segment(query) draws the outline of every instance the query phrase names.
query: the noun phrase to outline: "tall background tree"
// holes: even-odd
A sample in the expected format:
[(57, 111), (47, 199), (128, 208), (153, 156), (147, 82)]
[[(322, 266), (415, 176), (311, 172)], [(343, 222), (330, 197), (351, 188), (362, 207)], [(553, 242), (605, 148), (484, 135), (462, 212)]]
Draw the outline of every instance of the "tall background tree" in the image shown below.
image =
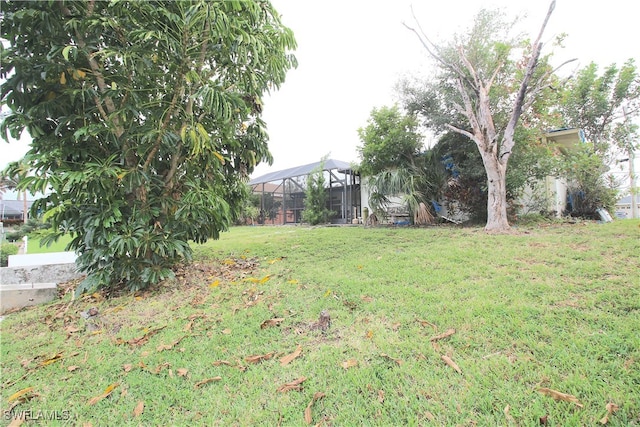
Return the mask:
[[(630, 59), (621, 66), (614, 64), (608, 66), (600, 73), (596, 63), (591, 63), (576, 72), (576, 76), (564, 86), (558, 108), (564, 126), (582, 129), (587, 143), (578, 150), (567, 152), (563, 168), (570, 181), (572, 209), (574, 215), (587, 216), (594, 216), (598, 208), (613, 210), (617, 195), (617, 189), (621, 184), (611, 172), (619, 158), (626, 157), (632, 161), (634, 151), (638, 149), (637, 125), (632, 122), (640, 113), (640, 78), (634, 61)], [(634, 189), (632, 185), (630, 191), (633, 195)]]
[(26, 128), (32, 138), (31, 149), (25, 157), (31, 173), (20, 184), (38, 191), (48, 189), (51, 193), (34, 204), (54, 226), (53, 238), (65, 233), (72, 234), (70, 248), (79, 252), (78, 266), (89, 275), (77, 291), (103, 286), (139, 289), (171, 275), (171, 267), (191, 254), (188, 241), (204, 242), (229, 226), (240, 209), (246, 192), (245, 180), (259, 161), (271, 161), (263, 120), (261, 95), (283, 84), (287, 70), (297, 63), (289, 51), (296, 47), (294, 36), (268, 1), (214, 1), (194, 0), (126, 2), (73, 1), (3, 1), (1, 35), (10, 45), (2, 51), (1, 77), (7, 80), (1, 87), (2, 100), (12, 111), (4, 121), (2, 131), (16, 137)]
[[(468, 33), (454, 37), (450, 45), (438, 46), (432, 43), (416, 21), (416, 28), (406, 25), (418, 38), (431, 57), (435, 59), (439, 71), (436, 81), (426, 84), (429, 96), (423, 99), (421, 106), (424, 115), (434, 128), (445, 128), (463, 135), (474, 141), (480, 154), (487, 177), (487, 231), (504, 231), (510, 228), (507, 216), (507, 199), (506, 176), (508, 162), (514, 150), (516, 128), (523, 113), (528, 110), (537, 97), (546, 87), (553, 70), (548, 66), (547, 57), (541, 57), (543, 33), (555, 5), (553, 0), (537, 37), (531, 44), (510, 34), (512, 23), (507, 22), (500, 12), (481, 10)], [(515, 58), (515, 51), (525, 52), (522, 58)]]
[(396, 104), (392, 107), (373, 108), (366, 126), (357, 130), (362, 144), (358, 149), (361, 161), (358, 168), (369, 192), (369, 203), (374, 212), (381, 214), (394, 202), (394, 197), (404, 203), (415, 223), (428, 223), (433, 221), (435, 214), (432, 202), (439, 200), (446, 176), (443, 165), (437, 153), (424, 147), (423, 141), (424, 137), (418, 132), (419, 124), (416, 115), (403, 112)]

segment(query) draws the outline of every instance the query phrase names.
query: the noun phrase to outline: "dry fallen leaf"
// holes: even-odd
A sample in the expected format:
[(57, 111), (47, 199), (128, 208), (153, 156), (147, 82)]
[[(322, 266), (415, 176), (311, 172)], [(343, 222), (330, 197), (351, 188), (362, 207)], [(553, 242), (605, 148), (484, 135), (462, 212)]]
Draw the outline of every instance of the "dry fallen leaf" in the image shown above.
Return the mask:
[(106, 388), (103, 393), (90, 399), (89, 404), (89, 405), (93, 405), (100, 401), (101, 400), (109, 396), (119, 385), (119, 383), (113, 383)]
[(21, 397), (27, 394), (32, 392), (34, 389), (33, 387), (27, 387), (17, 392), (10, 396), (7, 400), (9, 402), (16, 400)]
[(278, 387), (277, 391), (282, 393), (287, 392), (293, 390), (301, 390), (302, 388), (301, 383), (305, 381), (306, 381), (307, 377), (301, 377), (293, 381), (283, 384), (282, 386)]
[(515, 419), (510, 414), (510, 405), (506, 405), (503, 411), (503, 413), (504, 413), (508, 423), (515, 423)]
[(224, 333), (222, 334), (228, 335), (232, 333), (230, 332), (232, 332), (230, 328), (226, 328), (220, 332)]
[(341, 365), (345, 370), (358, 365), (358, 361), (355, 359), (349, 359), (341, 363)]
[(258, 355), (246, 357), (245, 360), (246, 362), (256, 364), (254, 363), (258, 363), (262, 361), (271, 359), (274, 355), (276, 353), (273, 352), (262, 355)]
[(274, 318), (263, 321), (260, 326), (261, 329), (264, 329), (268, 327), (277, 326), (283, 321), (286, 320), (283, 318)]
[(437, 332), (438, 329), (436, 325), (428, 321), (419, 319), (416, 319), (416, 321), (420, 323), (422, 327), (431, 326), (434, 330), (434, 332)]
[(132, 364), (124, 364), (123, 367), (124, 372), (130, 372), (132, 370), (133, 366)]
[(177, 374), (177, 375), (183, 377), (187, 375), (188, 371), (188, 369), (184, 368), (180, 368), (176, 370)]
[(380, 403), (384, 403), (384, 401), (385, 395), (384, 390), (378, 390), (378, 402)]
[(281, 366), (284, 366), (288, 364), (296, 358), (300, 356), (302, 352), (302, 348), (301, 345), (298, 345), (295, 351), (292, 353), (281, 358), (280, 361)]
[(316, 392), (304, 411), (304, 419), (306, 424), (311, 424), (313, 421), (312, 416), (312, 412), (311, 408), (314, 402), (326, 396), (325, 393), (320, 392)]
[(156, 334), (160, 331), (166, 327), (164, 326), (148, 330), (145, 334), (140, 337), (135, 338), (128, 340), (124, 340), (120, 338), (116, 338), (116, 344), (128, 344), (132, 346), (140, 346), (144, 344), (148, 341), (150, 337)]
[(609, 419), (609, 417), (615, 413), (619, 408), (619, 406), (614, 403), (611, 402), (606, 404), (607, 413), (600, 421), (600, 423), (604, 425), (608, 423)]
[(44, 360), (41, 362), (40, 363), (41, 366), (46, 366), (51, 364), (61, 359), (62, 359), (63, 355), (62, 351), (49, 358)]
[(462, 374), (462, 372), (458, 365), (449, 357), (445, 355), (442, 355), (441, 358), (446, 364), (455, 370), (459, 373)]
[(182, 340), (187, 337), (185, 336), (182, 337), (172, 343), (168, 344), (163, 344), (163, 343), (157, 347), (157, 351), (160, 352), (164, 350), (168, 350), (172, 349), (182, 341)]
[(368, 339), (372, 339), (374, 334), (373, 331), (369, 330), (368, 330), (366, 334), (366, 338)]
[(380, 355), (380, 356), (386, 359), (394, 362), (399, 366), (401, 366), (403, 363), (404, 362), (400, 359), (394, 358), (384, 353)]
[(401, 326), (401, 323), (397, 322), (391, 325), (391, 329), (394, 331), (398, 331)]
[(72, 372), (78, 369), (79, 369), (79, 367), (75, 365), (70, 365), (72, 366), (68, 366), (67, 369), (70, 372)]
[(222, 366), (220, 365), (232, 366), (232, 363), (228, 361), (224, 360), (218, 360), (211, 363), (215, 366)]
[(133, 412), (134, 417), (137, 417), (141, 415), (144, 411), (144, 402), (140, 400), (134, 409)]
[(435, 336), (431, 338), (430, 337), (430, 341), (435, 341), (446, 338), (454, 334), (455, 334), (456, 330), (452, 328), (450, 329), (449, 329), (445, 332), (441, 334)]
[(194, 387), (196, 388), (200, 388), (202, 386), (211, 382), (214, 382), (221, 381), (223, 377), (217, 376), (216, 377), (208, 378), (200, 381), (196, 383)]
[(582, 409), (583, 405), (579, 401), (577, 397), (554, 390), (547, 388), (540, 388), (536, 391), (549, 396), (556, 400), (571, 402), (575, 404)]

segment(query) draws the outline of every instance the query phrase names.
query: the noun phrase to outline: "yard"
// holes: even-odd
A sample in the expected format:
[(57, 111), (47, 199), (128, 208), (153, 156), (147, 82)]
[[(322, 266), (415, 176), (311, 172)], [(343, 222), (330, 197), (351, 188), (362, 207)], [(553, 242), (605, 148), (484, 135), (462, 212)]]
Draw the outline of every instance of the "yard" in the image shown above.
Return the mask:
[(5, 420), (21, 414), (49, 425), (334, 425), (568, 425), (640, 426), (640, 220), (627, 220), (604, 224), (585, 222), (519, 227), (513, 235), (487, 235), (481, 228), (234, 227), (219, 240), (195, 247), (196, 261), (176, 272), (175, 279), (149, 291), (106, 298), (98, 293), (72, 301), (69, 292), (53, 304), (9, 314), (1, 323), (2, 409), (11, 411)]

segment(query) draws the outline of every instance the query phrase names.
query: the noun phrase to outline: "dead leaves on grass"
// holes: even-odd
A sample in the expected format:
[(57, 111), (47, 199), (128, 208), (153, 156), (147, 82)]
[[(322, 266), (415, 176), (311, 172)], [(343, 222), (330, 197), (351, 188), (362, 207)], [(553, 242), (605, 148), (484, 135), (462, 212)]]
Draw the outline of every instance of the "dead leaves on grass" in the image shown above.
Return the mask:
[(304, 419), (306, 424), (312, 424), (313, 420), (312, 415), (312, 407), (315, 402), (325, 397), (326, 395), (325, 393), (321, 392), (316, 392), (313, 396), (312, 400), (309, 403), (306, 408), (304, 412)]
[(430, 341), (433, 342), (450, 337), (451, 336), (456, 333), (456, 330), (452, 328), (450, 328), (445, 332), (430, 338)]
[(454, 369), (454, 370), (460, 374), (462, 374), (462, 372), (458, 365), (448, 356), (446, 355), (441, 355), (441, 359), (449, 366)]
[(610, 402), (606, 405), (607, 414), (606, 414), (599, 422), (604, 425), (608, 424), (609, 418), (609, 417), (615, 413), (619, 408), (619, 406), (614, 403)]
[(260, 362), (271, 359), (275, 354), (275, 352), (271, 352), (266, 354), (260, 355), (249, 356), (245, 358), (246, 363), (255, 364), (260, 363)]
[(350, 368), (358, 366), (359, 362), (355, 359), (349, 359), (341, 363), (342, 368), (346, 370)]
[(288, 364), (301, 355), (302, 351), (302, 349), (301, 345), (298, 345), (295, 351), (292, 353), (281, 358), (280, 361), (281, 366), (284, 366)]
[(133, 416), (135, 417), (139, 417), (144, 411), (144, 403), (143, 401), (139, 401), (133, 411)]
[(114, 390), (121, 384), (118, 383), (114, 383), (110, 385), (103, 391), (103, 393), (90, 399), (88, 403), (90, 405), (94, 405), (100, 401), (111, 395)]
[(159, 332), (165, 328), (165, 326), (156, 328), (150, 329), (143, 335), (139, 337), (134, 338), (127, 340), (123, 340), (122, 338), (118, 338), (114, 341), (119, 345), (127, 344), (131, 346), (140, 346), (145, 344), (151, 337)]
[(194, 386), (196, 389), (201, 387), (206, 384), (213, 382), (217, 382), (222, 380), (222, 377), (218, 376), (215, 377), (204, 379), (196, 383)]
[(170, 350), (172, 349), (179, 344), (182, 340), (186, 338), (187, 337), (186, 335), (169, 344), (167, 344), (161, 343), (157, 348), (157, 352), (161, 352), (165, 350)]
[(297, 390), (298, 391), (302, 390), (302, 383), (308, 379), (305, 377), (300, 377), (300, 378), (282, 385), (277, 389), (278, 392), (283, 393), (293, 390)]
[(269, 328), (267, 327), (279, 326), (281, 322), (282, 322), (286, 319), (283, 318), (274, 318), (263, 321), (259, 327), (262, 329)]
[(583, 409), (583, 404), (580, 403), (577, 397), (569, 394), (563, 393), (559, 391), (547, 388), (539, 388), (537, 391), (542, 394), (552, 397), (554, 400), (570, 402)]

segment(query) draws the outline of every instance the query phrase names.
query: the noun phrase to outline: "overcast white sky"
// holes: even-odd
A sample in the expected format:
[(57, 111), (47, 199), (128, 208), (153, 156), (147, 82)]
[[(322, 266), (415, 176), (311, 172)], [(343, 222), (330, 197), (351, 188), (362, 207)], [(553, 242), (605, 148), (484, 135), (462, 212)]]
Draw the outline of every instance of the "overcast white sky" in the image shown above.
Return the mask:
[[(425, 32), (434, 40), (444, 40), (468, 26), (480, 8), (504, 8), (509, 16), (526, 15), (520, 29), (534, 38), (537, 34), (550, 2), (525, 0), (447, 0), (443, 1), (421, 0), (272, 0), (275, 8), (282, 15), (283, 23), (293, 29), (298, 43), (297, 56), (300, 67), (290, 71), (282, 88), (264, 100), (264, 114), (270, 137), (269, 147), (274, 157), (274, 166), (260, 165), (253, 176), (320, 160), (323, 155), (330, 153), (330, 157), (348, 162), (357, 161), (358, 128), (365, 126), (372, 108), (394, 104), (393, 86), (403, 74), (429, 73), (430, 62), (415, 36), (402, 26), (402, 21), (411, 22), (411, 4)], [(578, 58), (578, 67), (594, 61), (602, 68), (614, 62), (620, 65), (632, 56), (640, 67), (640, 32), (637, 25), (637, 16), (628, 0), (611, 0), (604, 2), (586, 2), (582, 0), (558, 0), (545, 35), (545, 42), (564, 32), (568, 34), (564, 49), (556, 50), (555, 60), (558, 64), (569, 58)], [(22, 141), (0, 144), (0, 168), (10, 161), (17, 160), (27, 151), (28, 137)]]

